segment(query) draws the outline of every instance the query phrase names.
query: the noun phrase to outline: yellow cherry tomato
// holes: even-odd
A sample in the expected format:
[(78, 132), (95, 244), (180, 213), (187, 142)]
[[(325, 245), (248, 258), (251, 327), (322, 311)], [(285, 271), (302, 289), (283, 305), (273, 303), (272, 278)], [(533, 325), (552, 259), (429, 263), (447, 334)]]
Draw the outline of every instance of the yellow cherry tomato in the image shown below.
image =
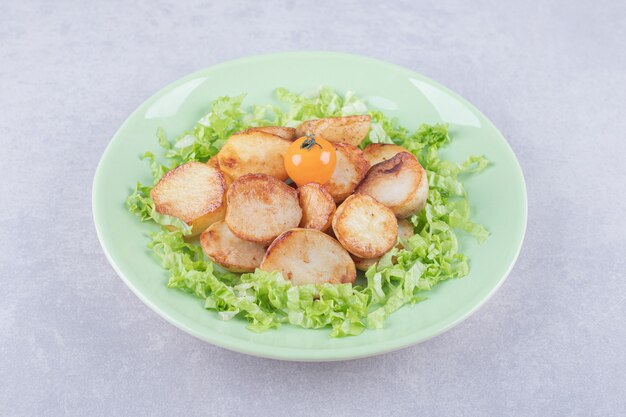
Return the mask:
[(329, 181), (334, 171), (336, 163), (336, 155), (334, 147), (331, 143), (319, 137), (312, 135), (306, 135), (294, 141), (290, 146), (284, 158), (284, 162), (286, 170), (290, 178), (299, 186), (312, 182), (322, 185)]

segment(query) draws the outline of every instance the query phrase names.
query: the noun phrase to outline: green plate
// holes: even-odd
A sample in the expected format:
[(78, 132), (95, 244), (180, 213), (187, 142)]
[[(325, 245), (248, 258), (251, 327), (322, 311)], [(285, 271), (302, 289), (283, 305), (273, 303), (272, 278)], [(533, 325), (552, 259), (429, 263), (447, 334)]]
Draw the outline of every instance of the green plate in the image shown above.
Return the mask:
[[(446, 88), (415, 72), (384, 62), (359, 56), (322, 52), (296, 52), (251, 57), (217, 65), (182, 78), (159, 91), (133, 112), (117, 132), (103, 154), (95, 175), (93, 187), (93, 214), (98, 235), (106, 256), (124, 282), (147, 305), (174, 325), (199, 338), (227, 349), (264, 357), (290, 360), (323, 361), (359, 358), (396, 350), (425, 340), (446, 331), (476, 311), (501, 285), (517, 258), (524, 236), (527, 219), (527, 200), (524, 179), (519, 163), (507, 142), (492, 123), (466, 100)], [(259, 334), (247, 330), (245, 320), (221, 321), (214, 312), (204, 310), (202, 301), (182, 292), (165, 288), (166, 274), (146, 248), (149, 232), (156, 230), (157, 225), (142, 223), (125, 209), (125, 200), (138, 179), (148, 183), (151, 179), (148, 164), (137, 157), (147, 150), (159, 151), (154, 132), (160, 126), (171, 137), (190, 127), (207, 112), (207, 104), (217, 96), (247, 93), (245, 104), (272, 102), (274, 89), (281, 86), (296, 91), (305, 91), (327, 84), (342, 93), (351, 90), (367, 98), (369, 105), (399, 119), (403, 125), (415, 129), (422, 123), (444, 122), (449, 124), (454, 142), (441, 153), (445, 158), (461, 161), (471, 154), (484, 154), (493, 164), (483, 172), (468, 179), (466, 185), (476, 220), (486, 226), (492, 234), (484, 244), (477, 244), (471, 237), (461, 234), (461, 251), (470, 258), (471, 272), (466, 278), (445, 282), (428, 293), (428, 300), (402, 309), (392, 315), (381, 330), (368, 330), (359, 336), (335, 339), (329, 337), (329, 330), (307, 330), (288, 325)]]

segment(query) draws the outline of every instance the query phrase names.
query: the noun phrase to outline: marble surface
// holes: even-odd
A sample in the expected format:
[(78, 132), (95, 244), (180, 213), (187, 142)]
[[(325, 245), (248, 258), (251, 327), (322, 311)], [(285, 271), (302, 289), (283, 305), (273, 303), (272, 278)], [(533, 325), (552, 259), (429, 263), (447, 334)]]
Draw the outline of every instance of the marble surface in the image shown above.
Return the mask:
[[(148, 416), (196, 415), (487, 416), (625, 416), (626, 368), (626, 215), (626, 138), (626, 3), (619, 1), (433, 1), (429, 2), (331, 1), (128, 2), (10, 1), (0, 2), (0, 210), (0, 416), (115, 415)], [(368, 359), (336, 363), (290, 363), (254, 358), (207, 345), (168, 324), (140, 302), (118, 278), (100, 250), (91, 217), (91, 182), (97, 162), (113, 133), (133, 109), (156, 90), (187, 73), (226, 60), (258, 53), (307, 49), (345, 51), (379, 58), (422, 72), (468, 98), (498, 126), (511, 143), (525, 172), (529, 197), (528, 232), (518, 263), (498, 293), (477, 313), (453, 330), (418, 346)]]

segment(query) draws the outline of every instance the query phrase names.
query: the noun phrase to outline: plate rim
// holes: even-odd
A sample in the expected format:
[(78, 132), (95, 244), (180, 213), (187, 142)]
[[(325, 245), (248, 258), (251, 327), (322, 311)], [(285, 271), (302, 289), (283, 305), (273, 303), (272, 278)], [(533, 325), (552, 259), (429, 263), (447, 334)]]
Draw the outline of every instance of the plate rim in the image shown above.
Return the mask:
[[(259, 357), (271, 359), (292, 361), (323, 362), (359, 359), (391, 352), (424, 342), (451, 329), (467, 319), (485, 304), (501, 286), (507, 278), (515, 265), (520, 254), (526, 234), (528, 222), (528, 198), (524, 172), (514, 151), (504, 136), (493, 122), (469, 101), (452, 90), (422, 74), (402, 66), (378, 59), (356, 54), (326, 51), (291, 51), (247, 56), (218, 63), (193, 72), (169, 83), (141, 102), (127, 117), (110, 139), (98, 162), (93, 178), (91, 199), (93, 220), (98, 240), (107, 260), (116, 273), (131, 291), (147, 306), (172, 325), (201, 340), (232, 351)], [(395, 338), (372, 344), (354, 347), (324, 350), (319, 350), (308, 348), (300, 349), (276, 346), (271, 347), (240, 340), (231, 336), (209, 329), (199, 332), (164, 312), (146, 296), (133, 285), (132, 281), (123, 274), (107, 248), (103, 239), (101, 230), (102, 224), (100, 210), (96, 203), (96, 191), (103, 175), (103, 165), (117, 137), (145, 106), (171, 89), (210, 70), (222, 69), (232, 65), (251, 64), (258, 60), (281, 58), (288, 56), (296, 57), (301, 55), (332, 57), (359, 61), (383, 66), (422, 79), (446, 92), (489, 121), (515, 160), (515, 167), (519, 173), (523, 204), (523, 229), (513, 257), (505, 272), (487, 294), (468, 310), (453, 321), (426, 336), (418, 337), (413, 333), (400, 338)]]

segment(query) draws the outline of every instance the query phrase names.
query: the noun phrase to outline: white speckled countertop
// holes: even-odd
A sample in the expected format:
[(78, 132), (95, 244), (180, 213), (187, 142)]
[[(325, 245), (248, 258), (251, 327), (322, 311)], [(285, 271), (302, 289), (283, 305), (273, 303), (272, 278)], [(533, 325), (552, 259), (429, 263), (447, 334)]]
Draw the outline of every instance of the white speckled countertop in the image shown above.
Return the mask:
[[(322, 415), (361, 416), (617, 416), (626, 414), (626, 163), (626, 4), (622, 1), (434, 1), (428, 2), (332, 1), (129, 2), (119, 0), (103, 2), (4, 1), (0, 5), (0, 145), (0, 416), (86, 415), (170, 416), (174, 415), (269, 416)], [(100, 248), (91, 217), (91, 182), (97, 162), (108, 141), (129, 113), (153, 92), (187, 73), (222, 61), (258, 53), (305, 49), (345, 51), (383, 59), (425, 74), (467, 97), (499, 127), (517, 154), (526, 175), (529, 198), (529, 221), (525, 244), (509, 279), (483, 308), (458, 327), (421, 345), (378, 357), (339, 363), (288, 363), (245, 356), (208, 345), (171, 326), (142, 304), (117, 277)]]

